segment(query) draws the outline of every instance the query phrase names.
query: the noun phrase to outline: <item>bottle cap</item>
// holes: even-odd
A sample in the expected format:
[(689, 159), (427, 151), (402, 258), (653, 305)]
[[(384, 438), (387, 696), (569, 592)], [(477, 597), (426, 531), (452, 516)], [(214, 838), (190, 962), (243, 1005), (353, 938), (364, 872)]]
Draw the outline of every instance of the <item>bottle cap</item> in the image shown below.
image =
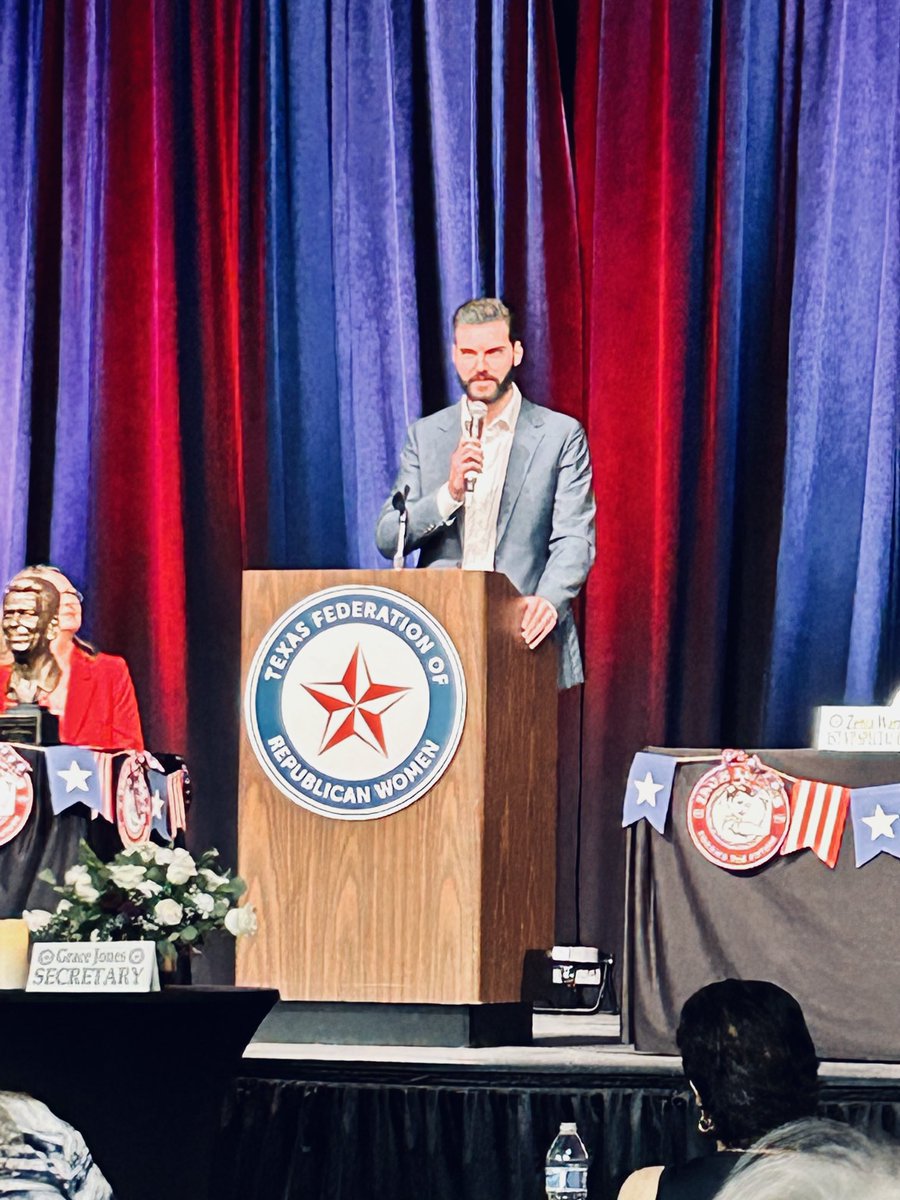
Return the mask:
[(577, 1134), (577, 1124), (574, 1122), (564, 1122), (560, 1124), (560, 1134)]

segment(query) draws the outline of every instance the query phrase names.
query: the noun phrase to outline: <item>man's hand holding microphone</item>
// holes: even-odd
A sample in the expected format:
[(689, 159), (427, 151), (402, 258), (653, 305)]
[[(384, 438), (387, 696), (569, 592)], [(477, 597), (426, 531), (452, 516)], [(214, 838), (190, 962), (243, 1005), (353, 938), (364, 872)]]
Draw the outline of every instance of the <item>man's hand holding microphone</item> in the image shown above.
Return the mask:
[(448, 486), (452, 498), (458, 503), (462, 503), (473, 492), (476, 478), (483, 470), (484, 462), (483, 450), (481, 440), (487, 413), (487, 405), (479, 401), (469, 401), (469, 415), (466, 425), (466, 430), (451, 458)]

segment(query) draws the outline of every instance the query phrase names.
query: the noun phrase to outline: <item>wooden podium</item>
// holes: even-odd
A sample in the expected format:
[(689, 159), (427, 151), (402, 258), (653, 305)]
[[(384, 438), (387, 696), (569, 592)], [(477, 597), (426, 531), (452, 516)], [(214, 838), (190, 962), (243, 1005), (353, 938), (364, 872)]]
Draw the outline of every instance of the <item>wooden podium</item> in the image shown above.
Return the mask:
[(243, 725), (240, 765), (239, 868), (259, 913), (259, 934), (237, 942), (237, 983), (278, 988), (283, 1000), (433, 1005), (483, 1005), (519, 1002), (524, 951), (552, 945), (554, 926), (556, 790), (556, 650), (550, 641), (529, 652), (520, 635), (521, 599), (504, 575), (435, 569), (394, 571), (249, 571), (244, 574), (242, 649), (244, 691), (254, 653), (270, 627), (301, 598), (342, 584), (389, 588), (421, 604), (446, 629), (460, 656), (468, 692), (465, 722), (459, 745), (443, 776), (423, 797), (397, 813), (373, 820), (338, 820), (310, 812), (282, 794), (263, 771)]

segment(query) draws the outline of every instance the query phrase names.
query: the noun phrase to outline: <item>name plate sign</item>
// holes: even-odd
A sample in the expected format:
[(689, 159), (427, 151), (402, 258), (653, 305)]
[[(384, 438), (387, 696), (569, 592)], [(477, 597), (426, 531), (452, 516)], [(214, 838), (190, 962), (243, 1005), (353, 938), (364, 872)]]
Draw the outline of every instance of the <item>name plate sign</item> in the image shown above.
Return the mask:
[(111, 993), (147, 993), (159, 990), (159, 983), (155, 943), (147, 941), (128, 942), (85, 942), (37, 943), (33, 946), (26, 988), (29, 992)]
[(900, 690), (887, 706), (824, 706), (817, 709), (814, 744), (815, 749), (858, 753), (863, 752), (900, 753)]

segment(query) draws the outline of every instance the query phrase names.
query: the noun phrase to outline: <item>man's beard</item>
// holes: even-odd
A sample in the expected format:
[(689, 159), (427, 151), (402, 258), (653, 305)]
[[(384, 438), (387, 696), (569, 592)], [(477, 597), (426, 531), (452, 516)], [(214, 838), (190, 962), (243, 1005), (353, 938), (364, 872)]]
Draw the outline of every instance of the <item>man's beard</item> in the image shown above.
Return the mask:
[[(514, 378), (515, 368), (511, 367), (507, 373), (501, 380), (497, 381), (491, 376), (480, 378), (472, 378), (466, 383), (460, 378), (460, 382), (469, 400), (483, 402), (489, 405), (495, 403), (504, 396), (511, 386)], [(487, 395), (473, 395), (471, 388), (473, 384), (487, 382), (488, 380), (495, 381), (495, 390)]]

